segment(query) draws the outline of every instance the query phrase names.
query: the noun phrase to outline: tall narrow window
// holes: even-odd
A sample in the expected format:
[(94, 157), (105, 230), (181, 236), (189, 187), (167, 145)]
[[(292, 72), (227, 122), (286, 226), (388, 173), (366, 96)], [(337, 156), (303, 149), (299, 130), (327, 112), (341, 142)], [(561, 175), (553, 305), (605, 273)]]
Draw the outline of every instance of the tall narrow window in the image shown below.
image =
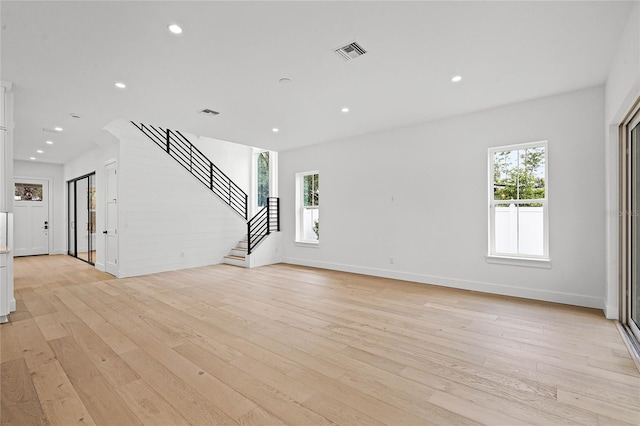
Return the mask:
[(549, 258), (548, 232), (547, 179), (547, 142), (540, 142), (493, 148), (489, 150), (489, 180), (490, 184), (489, 199), (490, 212), (489, 217), (489, 256), (544, 260)]
[(319, 173), (316, 171), (312, 172), (299, 173), (296, 175), (297, 201), (297, 224), (296, 241), (306, 243), (319, 243)]
[(270, 181), (270, 171), (269, 152), (265, 151), (257, 154), (257, 207), (261, 208), (265, 206), (269, 197)]

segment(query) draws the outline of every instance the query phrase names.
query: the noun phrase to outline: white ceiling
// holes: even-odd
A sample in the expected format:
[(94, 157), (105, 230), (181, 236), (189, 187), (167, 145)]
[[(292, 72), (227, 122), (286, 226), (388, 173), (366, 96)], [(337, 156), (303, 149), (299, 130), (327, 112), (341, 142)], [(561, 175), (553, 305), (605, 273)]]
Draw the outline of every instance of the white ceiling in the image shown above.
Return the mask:
[[(1, 1), (1, 78), (15, 85), (15, 158), (57, 163), (65, 163), (93, 147), (101, 128), (117, 117), (172, 128), (186, 132), (279, 151), (335, 139), (450, 116), (600, 84), (605, 81), (615, 49), (630, 10), (632, 2), (246, 2), (107, 2), (79, 1), (14, 2)], [(356, 39), (369, 53), (345, 63), (332, 50)], [(176, 22), (184, 28), (183, 34), (176, 36), (167, 31), (167, 25)], [(222, 112), (214, 118), (195, 114), (204, 107)], [(62, 126), (65, 132), (53, 135), (41, 129)], [(125, 91), (113, 87), (118, 79), (127, 83)], [(451, 83), (452, 75), (463, 75), (461, 83)], [(291, 85), (278, 84), (281, 77), (291, 78)], [(82, 115), (80, 119), (70, 118), (70, 112)], [(43, 144), (48, 139), (55, 141), (53, 147)], [(347, 114), (340, 112), (344, 105), (351, 109)]]

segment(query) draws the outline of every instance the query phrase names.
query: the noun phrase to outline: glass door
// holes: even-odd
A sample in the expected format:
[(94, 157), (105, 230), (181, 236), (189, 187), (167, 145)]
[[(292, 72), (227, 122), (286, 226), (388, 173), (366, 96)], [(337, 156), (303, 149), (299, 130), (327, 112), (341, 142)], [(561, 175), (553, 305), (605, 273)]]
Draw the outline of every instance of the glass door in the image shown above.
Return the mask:
[(638, 113), (627, 126), (627, 139), (629, 148), (630, 166), (630, 180), (629, 184), (630, 194), (630, 211), (628, 215), (630, 219), (630, 248), (629, 259), (630, 269), (629, 280), (625, 294), (626, 296), (626, 324), (639, 341), (640, 339), (640, 316), (639, 314), (640, 294), (640, 201), (640, 113)]
[(69, 202), (68, 207), (68, 254), (91, 264), (95, 264), (95, 250), (96, 244), (95, 240), (96, 224), (96, 201), (95, 172), (70, 181), (68, 183), (68, 198)]

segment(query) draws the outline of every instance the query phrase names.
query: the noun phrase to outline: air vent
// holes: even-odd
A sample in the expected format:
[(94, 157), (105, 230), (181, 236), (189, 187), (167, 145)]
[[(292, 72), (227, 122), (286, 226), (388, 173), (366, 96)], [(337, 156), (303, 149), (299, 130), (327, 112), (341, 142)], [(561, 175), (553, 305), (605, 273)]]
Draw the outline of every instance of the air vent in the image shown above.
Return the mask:
[(213, 116), (219, 115), (220, 113), (211, 109), (204, 109), (199, 111), (200, 115), (201, 114)]
[(355, 41), (340, 48), (335, 49), (335, 53), (339, 55), (342, 58), (347, 61), (354, 59), (368, 52), (363, 48)]

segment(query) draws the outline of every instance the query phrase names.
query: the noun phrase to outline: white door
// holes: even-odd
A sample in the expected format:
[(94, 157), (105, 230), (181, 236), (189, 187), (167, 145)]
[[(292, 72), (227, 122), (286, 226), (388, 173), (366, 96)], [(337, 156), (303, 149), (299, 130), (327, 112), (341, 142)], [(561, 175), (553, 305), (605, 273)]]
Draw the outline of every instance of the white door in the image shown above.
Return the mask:
[(102, 234), (105, 234), (105, 271), (115, 276), (118, 276), (118, 258), (117, 213), (117, 170), (115, 161), (105, 165), (106, 185), (106, 196), (105, 229)]
[(25, 256), (49, 254), (49, 187), (47, 180), (16, 178), (15, 185), (14, 216), (14, 256)]

